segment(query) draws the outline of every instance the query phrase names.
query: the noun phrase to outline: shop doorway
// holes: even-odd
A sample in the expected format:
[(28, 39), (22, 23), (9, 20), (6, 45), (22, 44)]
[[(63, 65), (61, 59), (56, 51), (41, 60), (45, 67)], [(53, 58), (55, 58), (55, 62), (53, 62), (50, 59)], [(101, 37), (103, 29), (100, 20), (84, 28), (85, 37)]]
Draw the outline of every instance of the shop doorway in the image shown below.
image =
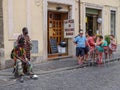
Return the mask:
[(98, 22), (97, 24), (98, 15), (87, 14), (86, 17), (87, 18), (86, 27), (87, 32), (91, 35), (96, 34), (96, 32), (98, 29)]
[(102, 24), (98, 23), (98, 18), (101, 18), (101, 10), (94, 9), (86, 8), (86, 31), (91, 35), (96, 34), (100, 34), (102, 30), (101, 29), (101, 25)]
[[(47, 45), (48, 49), (48, 58), (52, 58), (61, 56), (65, 56), (68, 55), (68, 39), (65, 39), (64, 36), (64, 20), (68, 19), (68, 13), (64, 12), (58, 12), (52, 11), (48, 11), (48, 47)], [(64, 44), (62, 48), (61, 46), (61, 43)]]

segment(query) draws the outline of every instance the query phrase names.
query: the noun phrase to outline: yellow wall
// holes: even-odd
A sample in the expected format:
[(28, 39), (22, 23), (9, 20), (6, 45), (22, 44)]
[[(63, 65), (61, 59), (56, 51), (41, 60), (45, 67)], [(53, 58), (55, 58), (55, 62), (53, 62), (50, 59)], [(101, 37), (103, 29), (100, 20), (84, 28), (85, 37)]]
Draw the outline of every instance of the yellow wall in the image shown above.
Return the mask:
[(117, 15), (117, 19), (116, 24), (117, 24), (116, 29), (116, 34), (117, 38), (116, 36), (117, 40), (117, 43), (120, 44), (120, 7), (119, 5), (118, 11), (116, 17)]
[[(57, 8), (58, 4), (50, 3), (48, 5), (48, 9), (51, 10), (57, 11), (56, 10), (56, 6)], [(62, 7), (61, 11), (68, 11), (68, 6), (66, 5), (61, 5)]]
[(115, 6), (119, 6), (119, 0), (81, 0), (81, 2), (94, 3), (95, 4), (102, 5)]
[(93, 5), (93, 7), (103, 7), (101, 8), (102, 12), (102, 17), (103, 21), (102, 24), (103, 22), (102, 34), (105, 35), (110, 34), (111, 25), (110, 20), (110, 14), (111, 14), (110, 10), (115, 9), (116, 11), (116, 35), (117, 37), (116, 36), (118, 43), (119, 44), (120, 44), (120, 40), (118, 38), (120, 38), (119, 34), (120, 36), (119, 28), (120, 30), (120, 24), (119, 26), (120, 22), (120, 13), (119, 15), (120, 11), (120, 1), (118, 0), (80, 0), (81, 2), (81, 28), (85, 29), (84, 24), (85, 24), (84, 9), (86, 6), (86, 5), (91, 6)]
[(43, 17), (42, 4), (38, 5), (35, 4), (34, 0), (31, 0), (31, 35), (33, 40), (38, 40), (39, 56), (40, 55), (42, 55), (42, 51), (44, 50), (43, 47), (43, 31), (44, 33), (43, 28), (43, 22), (42, 24), (43, 20)]
[[(110, 32), (110, 14), (110, 7), (117, 8), (117, 13), (116, 11), (117, 17), (116, 29), (117, 31), (117, 39), (120, 38), (120, 31), (119, 33), (120, 25), (120, 4), (119, 6), (120, 1), (118, 0), (81, 0), (81, 28), (85, 28), (84, 25), (85, 21), (84, 14), (85, 3), (91, 3), (95, 5), (99, 5), (103, 7), (103, 17), (104, 21), (103, 30), (104, 28), (103, 34), (109, 34)], [(43, 37), (44, 28), (43, 25), (43, 7), (42, 3), (38, 5), (35, 4), (35, 0), (30, 0), (30, 20), (30, 27), (29, 27), (31, 31), (30, 32), (30, 36), (32, 40), (38, 40), (39, 53), (36, 55), (41, 56), (42, 56), (44, 50), (43, 46), (43, 42), (46, 42)], [(21, 29), (25, 26), (27, 26), (27, 0), (13, 0), (13, 32), (11, 32), (12, 34), (16, 33), (19, 34), (21, 33)], [(3, 7), (4, 29), (4, 35), (5, 55), (5, 59), (9, 59), (9, 55), (11, 50), (13, 47), (13, 42), (16, 40), (14, 39), (9, 38), (9, 34), (8, 32), (9, 28), (8, 21), (9, 20), (8, 15), (8, 0), (3, 0)], [(79, 24), (78, 15), (78, 0), (74, 0), (76, 1), (75, 6), (75, 11), (76, 9), (75, 16), (75, 35), (77, 35), (78, 31)], [(119, 39), (118, 42), (119, 43), (120, 43)], [(63, 6), (66, 8), (68, 7)], [(48, 7), (53, 7), (51, 6), (50, 6)], [(73, 51), (72, 49), (71, 51)], [(72, 43), (72, 40), (71, 41)]]
[[(18, 0), (13, 0), (13, 18), (12, 16), (13, 20), (13, 28), (12, 32), (10, 32), (11, 34), (12, 33), (13, 36), (15, 33), (20, 34), (22, 29), (22, 28), (26, 26), (26, 0), (22, 0), (16, 1)], [(10, 52), (12, 49), (14, 45), (12, 44), (14, 43), (16, 38), (12, 39), (14, 38), (9, 37), (10, 35), (9, 36), (9, 25), (8, 21), (9, 23), (8, 19), (9, 20), (8, 16), (9, 18), (8, 14), (9, 16), (8, 11), (8, 0), (4, 0), (3, 3), (3, 9), (4, 13), (3, 11), (4, 16), (3, 14), (4, 18), (3, 16), (4, 20), (4, 43), (5, 55), (5, 59), (9, 59), (10, 57)]]
[[(4, 22), (3, 20), (4, 24), (3, 23), (4, 27), (4, 49), (6, 50), (4, 54), (5, 54), (5, 57), (9, 51), (7, 50), (11, 47), (11, 42), (10, 44), (8, 41), (8, 30), (7, 32), (8, 28), (8, 2), (7, 1), (9, 0), (4, 0), (3, 5), (3, 18)], [(10, 46), (10, 47), (6, 47), (7, 45)]]
[(25, 23), (27, 23), (26, 19), (27, 21), (27, 16), (26, 18), (27, 14), (27, 5), (26, 7), (27, 3), (26, 1), (28, 0), (13, 0), (13, 22), (14, 26), (13, 30), (14, 28), (14, 33), (21, 33), (22, 28), (28, 25)]
[[(31, 20), (30, 25), (29, 29), (30, 27), (30, 34), (31, 40), (38, 40), (39, 53), (38, 54), (34, 54), (34, 55), (38, 55), (40, 56), (42, 55), (43, 47), (43, 33), (42, 35), (43, 31), (42, 26), (43, 26), (42, 19), (42, 4), (41, 4), (37, 6), (34, 1), (35, 0), (31, 0), (30, 5), (31, 10), (30, 11), (30, 18)], [(13, 29), (11, 33), (12, 33), (12, 37), (15, 33), (16, 34), (18, 35), (22, 33), (22, 28), (27, 26), (27, 0), (13, 0)], [(5, 48), (4, 46), (5, 52), (5, 59), (10, 59), (10, 53), (14, 45), (13, 44), (16, 40), (17, 37), (13, 38), (15, 37), (10, 38), (9, 35), (9, 25), (8, 21), (9, 23), (8, 19), (9, 20), (8, 16), (9, 18), (8, 14), (9, 16), (8, 11), (8, 0), (3, 0), (3, 9), (4, 13), (3, 11), (4, 17), (4, 42)]]

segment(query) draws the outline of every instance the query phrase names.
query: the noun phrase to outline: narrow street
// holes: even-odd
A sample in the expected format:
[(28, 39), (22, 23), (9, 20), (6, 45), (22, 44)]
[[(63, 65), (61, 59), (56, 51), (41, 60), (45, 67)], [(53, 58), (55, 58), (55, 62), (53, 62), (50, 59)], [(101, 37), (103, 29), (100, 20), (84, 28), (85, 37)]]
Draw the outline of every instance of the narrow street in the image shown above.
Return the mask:
[[(0, 90), (120, 90), (120, 28), (120, 0), (0, 0)], [(14, 75), (13, 70), (18, 72), (19, 76), (24, 76), (24, 81), (22, 84), (19, 79), (15, 79)], [(24, 74), (28, 74), (33, 73), (39, 76), (37, 81)], [(82, 59), (85, 60), (82, 65)], [(93, 63), (97, 61), (97, 64)], [(25, 68), (23, 68), (23, 63), (24, 65)]]
[(15, 81), (15, 83), (9, 85), (3, 86), (0, 87), (0, 90), (119, 90), (120, 86), (120, 63), (119, 61), (115, 61), (115, 62), (106, 63), (106, 64), (100, 66), (92, 67), (77, 68), (77, 69), (68, 70), (57, 72), (50, 73), (41, 75), (39, 75), (39, 79), (37, 80), (31, 80), (26, 77), (24, 83), (20, 83), (19, 81)]

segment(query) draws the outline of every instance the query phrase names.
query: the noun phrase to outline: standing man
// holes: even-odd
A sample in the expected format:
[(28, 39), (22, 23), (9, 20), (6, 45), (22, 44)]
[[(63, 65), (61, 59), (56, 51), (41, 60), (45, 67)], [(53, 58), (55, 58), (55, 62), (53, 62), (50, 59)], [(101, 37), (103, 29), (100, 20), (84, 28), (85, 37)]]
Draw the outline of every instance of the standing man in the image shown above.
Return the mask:
[(80, 34), (76, 36), (73, 41), (76, 46), (76, 55), (78, 59), (78, 64), (81, 64), (79, 65), (83, 64), (84, 56), (87, 52), (88, 54), (88, 49), (86, 47), (87, 41), (85, 36), (83, 36), (83, 30), (80, 30), (79, 33)]
[(24, 27), (22, 30), (22, 34), (18, 36), (17, 43), (18, 46), (18, 41), (23, 37), (25, 41), (24, 42), (24, 48), (26, 52), (26, 58), (30, 61), (31, 58), (30, 51), (32, 48), (32, 44), (30, 38), (28, 34), (28, 30), (27, 27)]

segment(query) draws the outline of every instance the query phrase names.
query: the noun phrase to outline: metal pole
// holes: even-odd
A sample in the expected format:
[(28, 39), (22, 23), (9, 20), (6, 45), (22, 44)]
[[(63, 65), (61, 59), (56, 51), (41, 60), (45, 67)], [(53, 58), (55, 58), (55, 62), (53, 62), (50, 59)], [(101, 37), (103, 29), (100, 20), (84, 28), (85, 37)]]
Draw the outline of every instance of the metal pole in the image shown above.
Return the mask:
[(80, 8), (80, 0), (78, 2), (78, 8), (79, 12), (78, 10), (79, 14), (78, 12), (79, 17), (79, 31), (81, 27), (80, 26), (81, 25), (80, 20), (81, 22), (80, 15), (80, 11), (81, 13)]

